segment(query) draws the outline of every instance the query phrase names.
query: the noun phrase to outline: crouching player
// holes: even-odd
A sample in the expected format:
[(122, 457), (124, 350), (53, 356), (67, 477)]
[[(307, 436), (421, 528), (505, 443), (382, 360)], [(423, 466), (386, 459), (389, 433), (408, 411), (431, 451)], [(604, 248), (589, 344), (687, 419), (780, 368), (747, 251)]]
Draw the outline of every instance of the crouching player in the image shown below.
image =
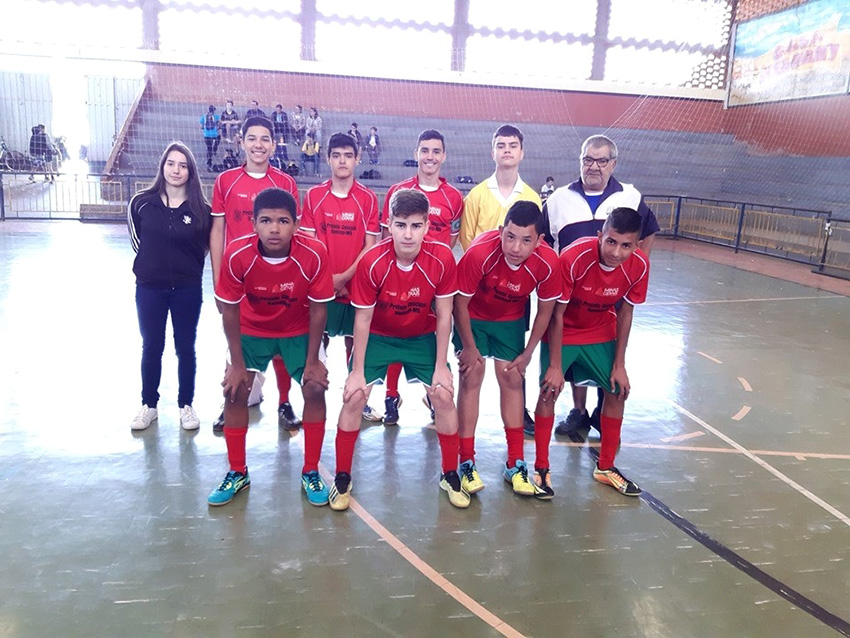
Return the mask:
[[(628, 496), (638, 496), (642, 490), (613, 465), (619, 444), (625, 403), (631, 389), (625, 366), (625, 355), (632, 322), (634, 305), (645, 302), (649, 273), (649, 260), (637, 246), (640, 239), (642, 218), (635, 210), (619, 207), (610, 213), (597, 237), (579, 239), (564, 249), (559, 256), (563, 291), (554, 312), (546, 342), (541, 345), (541, 390), (535, 413), (535, 482), (550, 499), (554, 495), (549, 470), (549, 445), (554, 418), (555, 401), (563, 388), (565, 371), (572, 365), (576, 385), (594, 385), (603, 388), (604, 397), (601, 415), (601, 447), (593, 478)], [(561, 348), (551, 347), (560, 342)]]
[(428, 227), (429, 201), (423, 192), (403, 188), (392, 195), (388, 225), (390, 235), (366, 252), (357, 267), (350, 291), (351, 301), (356, 310), (354, 326), (354, 344), (350, 373), (346, 381), (336, 440), (336, 476), (330, 491), (330, 507), (335, 510), (345, 510), (350, 504), (352, 460), (360, 426), (362, 410), (375, 383), (383, 380), (390, 365), (397, 362), (402, 364), (408, 381), (420, 381), (427, 386), (427, 394), (435, 410), (435, 424), (438, 435), (442, 460), (441, 488), (446, 491), (452, 506), (467, 508), (471, 499), (462, 487), (457, 469), (459, 447), (457, 413), (453, 399), (453, 377), (446, 361), (451, 330), (453, 298), (457, 290), (456, 265), (450, 248), (443, 244), (424, 240)]
[[(471, 494), (485, 488), (474, 464), (474, 436), (479, 413), (480, 392), (485, 374), (485, 358), (492, 358), (500, 391), (500, 406), (507, 442), (507, 464), (502, 473), (516, 494), (533, 496), (538, 492), (529, 478), (524, 456), (524, 420), (523, 377), (534, 350), (548, 328), (556, 300), (560, 297), (562, 288), (557, 254), (543, 240), (543, 215), (536, 203), (520, 200), (511, 206), (501, 227), (481, 234), (474, 240), (458, 263), (459, 294), (454, 301), (455, 334), (454, 344), (458, 357), (460, 376), (458, 399), (460, 456), (459, 471), (463, 487)], [(538, 295), (537, 312), (529, 340), (525, 343), (525, 306), (534, 290)]]
[(232, 500), (237, 492), (250, 486), (246, 457), (246, 437), (248, 425), (248, 396), (255, 374), (264, 369), (275, 355), (280, 355), (294, 378), (301, 384), (304, 401), (303, 426), (305, 451), (302, 472), (302, 485), (312, 506), (328, 503), (328, 490), (319, 477), (318, 468), (324, 435), (326, 414), (325, 393), (328, 386), (328, 373), (318, 354), (327, 315), (326, 304), (334, 298), (333, 282), (324, 245), (317, 240), (296, 232), (296, 202), (289, 192), (270, 187), (257, 195), (253, 207), (255, 233), (235, 240), (227, 246), (215, 292), (216, 298), (222, 302), (223, 325), (231, 356), (222, 384), (225, 396), (224, 431), (230, 469), (219, 486), (210, 493), (208, 501), (211, 506), (224, 505)]

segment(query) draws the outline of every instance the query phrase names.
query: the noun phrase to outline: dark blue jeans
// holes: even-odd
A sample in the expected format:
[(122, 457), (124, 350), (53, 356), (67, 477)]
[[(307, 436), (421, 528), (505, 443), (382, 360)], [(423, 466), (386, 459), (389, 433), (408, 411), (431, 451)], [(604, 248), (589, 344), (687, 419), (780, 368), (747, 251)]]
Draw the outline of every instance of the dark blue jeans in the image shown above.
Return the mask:
[(142, 403), (150, 407), (156, 407), (160, 396), (158, 391), (162, 368), (162, 357), (165, 345), (167, 316), (171, 313), (175, 349), (178, 360), (178, 406), (191, 405), (194, 397), (196, 366), (195, 345), (202, 301), (202, 290), (200, 285), (185, 288), (169, 289), (151, 288), (136, 284), (136, 301), (140, 332), (143, 340), (141, 365), (142, 383)]

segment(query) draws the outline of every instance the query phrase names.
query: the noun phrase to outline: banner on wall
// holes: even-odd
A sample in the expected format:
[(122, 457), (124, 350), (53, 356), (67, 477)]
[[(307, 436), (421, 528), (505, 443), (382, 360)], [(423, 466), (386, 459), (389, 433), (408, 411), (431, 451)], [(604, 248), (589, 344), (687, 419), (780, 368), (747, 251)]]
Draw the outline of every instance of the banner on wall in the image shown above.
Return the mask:
[(736, 26), (729, 86), (726, 106), (732, 106), (846, 93), (850, 82), (850, 0), (814, 0), (808, 3), (777, 13), (740, 23)]

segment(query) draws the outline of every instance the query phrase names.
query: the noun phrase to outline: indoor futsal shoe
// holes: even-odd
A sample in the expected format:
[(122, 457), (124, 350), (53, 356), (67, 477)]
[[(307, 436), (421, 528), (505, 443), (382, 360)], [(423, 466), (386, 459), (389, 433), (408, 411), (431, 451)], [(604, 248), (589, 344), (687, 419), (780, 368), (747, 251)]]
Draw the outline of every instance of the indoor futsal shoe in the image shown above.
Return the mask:
[(551, 476), (549, 468), (535, 468), (535, 473), (533, 477), (533, 482), (536, 490), (534, 496), (540, 500), (551, 500), (555, 495), (551, 480)]
[(531, 496), (535, 495), (536, 490), (534, 485), (529, 481), (528, 474), (528, 469), (524, 460), (517, 460), (513, 468), (505, 467), (503, 474), (505, 481), (511, 484), (514, 492), (519, 495), (526, 496)]
[(641, 488), (627, 478), (614, 466), (607, 470), (600, 470), (597, 463), (593, 473), (593, 478), (597, 481), (612, 487), (621, 493), (628, 496), (639, 496), (642, 492)]
[(317, 506), (323, 506), (328, 504), (329, 500), (329, 491), (322, 481), (318, 471), (314, 470), (302, 474), (301, 478), (302, 486), (307, 497), (308, 502), (312, 505)]
[(461, 486), (470, 495), (478, 492), (484, 489), (485, 485), (482, 480), (472, 460), (467, 460), (460, 464), (459, 469), (459, 474), (461, 478)]
[(291, 431), (299, 429), (302, 425), (302, 421), (295, 415), (292, 405), (288, 402), (282, 402), (278, 409), (278, 425), (286, 430)]
[(231, 470), (226, 475), (220, 485), (209, 494), (208, 501), (209, 506), (220, 506), (231, 502), (238, 492), (251, 486), (247, 468), (244, 473)]
[(400, 396), (385, 396), (385, 413), (383, 419), (384, 425), (398, 425), (399, 419), (399, 408), (402, 404), (402, 400)]
[(470, 503), (470, 496), (463, 488), (461, 484), (461, 480), (457, 472), (453, 470), (441, 475), (440, 488), (446, 491), (450, 502), (454, 506), (458, 508), (467, 508)]
[(369, 422), (382, 422), (382, 416), (378, 413), (370, 406), (368, 404), (363, 408), (362, 415), (362, 419)]
[(352, 487), (350, 474), (346, 472), (338, 472), (330, 489), (328, 498), (328, 502), (331, 509), (337, 511), (343, 511), (349, 508), (350, 504)]

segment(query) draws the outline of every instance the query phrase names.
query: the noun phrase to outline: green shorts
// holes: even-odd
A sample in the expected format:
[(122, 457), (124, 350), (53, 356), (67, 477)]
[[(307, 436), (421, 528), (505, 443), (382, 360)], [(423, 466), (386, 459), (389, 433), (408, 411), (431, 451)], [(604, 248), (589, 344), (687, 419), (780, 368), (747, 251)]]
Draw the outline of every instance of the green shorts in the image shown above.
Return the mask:
[(245, 335), (241, 335), (241, 343), (244, 360), (248, 371), (261, 372), (265, 371), (273, 357), (279, 354), (282, 358), (290, 375), (300, 384), (305, 366), (309, 339), (309, 335), (305, 334), (296, 336), (283, 338), (268, 338)]
[[(430, 334), (407, 338), (389, 337), (370, 334), (365, 356), (364, 369), (364, 375), (367, 384), (382, 383), (389, 365), (395, 363), (401, 363), (408, 382), (421, 382), (430, 386), (436, 363), (436, 334)], [(349, 362), (349, 371), (352, 363)]]
[[(616, 393), (610, 386), (610, 378), (616, 351), (616, 341), (612, 340), (608, 342), (584, 345), (562, 345), (562, 369), (564, 373), (572, 366), (572, 374), (575, 385), (584, 386), (597, 386), (609, 392)], [(540, 379), (541, 383), (549, 364), (549, 344), (542, 341), (540, 353)]]
[[(511, 321), (491, 321), (472, 319), (470, 321), (475, 344), (482, 356), (504, 361), (512, 361), (522, 353), (525, 347), (525, 317)], [(462, 343), (459, 334), (455, 328), (453, 343), (456, 353), (460, 353), (462, 349)]]
[(349, 304), (345, 303), (330, 302), (326, 304), (327, 308), (327, 319), (325, 332), (331, 337), (342, 336), (353, 336), (355, 312), (355, 308)]

